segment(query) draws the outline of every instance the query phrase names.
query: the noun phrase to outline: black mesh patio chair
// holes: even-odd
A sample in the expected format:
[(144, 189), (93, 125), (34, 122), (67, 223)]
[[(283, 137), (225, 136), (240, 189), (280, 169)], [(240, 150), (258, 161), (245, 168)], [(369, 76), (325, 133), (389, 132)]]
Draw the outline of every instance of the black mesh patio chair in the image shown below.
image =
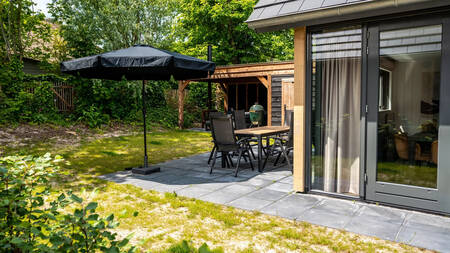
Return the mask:
[(274, 144), (271, 146), (263, 164), (263, 168), (264, 168), (266, 164), (269, 157), (272, 156), (277, 155), (274, 165), (275, 167), (278, 163), (279, 159), (283, 156), (285, 161), (287, 161), (289, 169), (293, 172), (293, 169), (292, 164), (289, 158), (289, 154), (293, 149), (293, 124), (294, 120), (293, 115), (293, 111), (290, 111), (288, 116), (290, 119), (290, 127), (289, 131), (286, 136), (275, 137), (274, 140)]
[(222, 152), (223, 154), (238, 153), (238, 158), (235, 170), (235, 177), (237, 177), (241, 160), (243, 158), (248, 158), (252, 171), (254, 169), (250, 154), (249, 147), (246, 137), (238, 140), (234, 132), (233, 122), (230, 114), (225, 117), (211, 117), (211, 126), (212, 134), (216, 148), (215, 148), (211, 165), (210, 173), (212, 173), (214, 167), (218, 152)]
[(245, 116), (245, 110), (233, 110), (233, 114), (234, 124), (236, 130), (242, 129), (246, 129), (247, 127)]
[[(211, 117), (216, 117), (214, 118), (221, 117), (226, 117), (226, 114), (222, 112), (214, 111), (210, 112), (209, 113), (209, 118), (207, 122), (207, 123), (210, 128)], [(216, 145), (214, 144), (213, 148), (210, 153), (207, 164), (210, 164), (211, 160), (212, 160), (213, 154), (216, 148)], [(232, 161), (231, 157), (227, 156), (225, 162), (226, 160), (226, 163), (227, 167), (234, 166)], [(214, 143), (214, 139), (212, 142)], [(222, 158), (220, 157), (219, 157), (217, 158)]]
[[(245, 110), (232, 110), (233, 119), (234, 125), (234, 129), (237, 130), (244, 129), (248, 128), (246, 121), (245, 112)], [(258, 144), (253, 144), (251, 145), (250, 142), (253, 143), (257, 142), (257, 139), (255, 138), (248, 138), (248, 140), (247, 142), (250, 146), (250, 147), (255, 146)], [(253, 159), (256, 159), (254, 154), (253, 149), (250, 148), (250, 151), (252, 155)]]

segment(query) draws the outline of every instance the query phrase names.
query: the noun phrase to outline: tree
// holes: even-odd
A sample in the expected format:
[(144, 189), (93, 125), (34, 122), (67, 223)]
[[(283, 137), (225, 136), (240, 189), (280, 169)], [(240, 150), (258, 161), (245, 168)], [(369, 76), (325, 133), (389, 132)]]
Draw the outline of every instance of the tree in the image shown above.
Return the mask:
[(49, 24), (45, 22), (45, 14), (34, 12), (33, 8), (34, 4), (31, 0), (1, 0), (0, 5), (0, 27), (1, 35), (0, 46), (2, 49), (0, 53), (3, 60), (10, 61), (16, 56), (20, 61), (23, 57), (27, 57), (39, 60), (46, 58), (45, 53), (48, 49), (46, 46), (50, 39), (50, 28)]
[(191, 55), (205, 58), (207, 54), (207, 44), (213, 45), (214, 53), (214, 61), (219, 64), (233, 64), (293, 59), (293, 32), (288, 30), (284, 31), (258, 34), (253, 30), (249, 28), (245, 21), (249, 17), (257, 0), (180, 0), (180, 15), (178, 21), (178, 29), (176, 32), (180, 39), (177, 44), (177, 49), (182, 52)]
[(157, 47), (168, 48), (171, 42), (170, 37), (173, 21), (176, 14), (174, 0), (64, 0), (54, 0), (50, 5), (50, 12), (57, 22), (61, 24), (62, 35), (65, 40), (70, 51), (71, 56), (76, 57), (81, 57), (97, 53), (101, 51), (108, 51), (128, 47), (137, 44), (149, 44)]

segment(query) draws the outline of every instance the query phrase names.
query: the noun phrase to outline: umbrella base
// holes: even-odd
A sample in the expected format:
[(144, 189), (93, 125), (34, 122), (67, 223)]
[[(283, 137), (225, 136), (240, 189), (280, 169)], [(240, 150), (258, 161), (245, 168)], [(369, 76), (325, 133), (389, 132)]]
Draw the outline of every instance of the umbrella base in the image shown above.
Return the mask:
[(132, 173), (135, 174), (147, 175), (152, 173), (159, 172), (160, 172), (160, 167), (155, 167), (151, 166), (149, 167), (144, 167), (132, 168)]

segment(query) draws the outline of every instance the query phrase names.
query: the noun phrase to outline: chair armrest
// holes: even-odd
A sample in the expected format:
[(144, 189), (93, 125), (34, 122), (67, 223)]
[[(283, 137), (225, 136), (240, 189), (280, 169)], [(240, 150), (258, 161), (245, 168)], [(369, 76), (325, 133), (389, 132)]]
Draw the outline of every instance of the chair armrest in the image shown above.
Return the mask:
[(250, 138), (248, 137), (243, 137), (245, 138), (241, 138), (235, 143), (240, 144), (248, 142)]

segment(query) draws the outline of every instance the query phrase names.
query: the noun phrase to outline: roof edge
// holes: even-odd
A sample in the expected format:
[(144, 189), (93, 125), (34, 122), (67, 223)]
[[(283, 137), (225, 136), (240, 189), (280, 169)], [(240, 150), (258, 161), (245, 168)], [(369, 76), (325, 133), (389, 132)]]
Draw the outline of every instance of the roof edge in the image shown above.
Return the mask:
[(342, 21), (347, 21), (352, 19), (365, 18), (382, 15), (393, 14), (400, 12), (409, 11), (426, 8), (433, 8), (446, 6), (450, 6), (450, 2), (447, 0), (438, 0), (434, 1), (426, 0), (382, 0), (378, 1), (374, 1), (343, 5), (336, 7), (330, 7), (323, 9), (312, 10), (307, 12), (288, 14), (271, 18), (256, 20), (247, 20), (246, 22), (250, 28), (255, 30), (258, 32), (266, 32), (303, 26), (308, 26), (324, 24), (331, 22)]

